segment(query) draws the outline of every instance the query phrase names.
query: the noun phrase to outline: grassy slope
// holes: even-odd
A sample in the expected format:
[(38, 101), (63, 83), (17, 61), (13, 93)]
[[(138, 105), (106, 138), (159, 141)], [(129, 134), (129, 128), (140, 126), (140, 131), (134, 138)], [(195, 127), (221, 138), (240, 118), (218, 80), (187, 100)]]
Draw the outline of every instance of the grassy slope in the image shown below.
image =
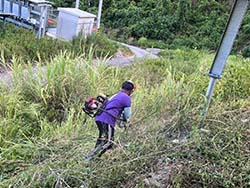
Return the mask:
[[(250, 179), (249, 173), (250, 167), (248, 158), (249, 154), (249, 117), (250, 113), (249, 104), (249, 76), (250, 71), (249, 60), (245, 60), (239, 57), (231, 57), (223, 77), (217, 84), (210, 112), (204, 124), (210, 132), (206, 133), (198, 131), (197, 127), (201, 121), (200, 113), (203, 107), (203, 98), (208, 82), (207, 72), (212, 61), (213, 55), (197, 51), (167, 50), (162, 53), (163, 58), (158, 60), (151, 60), (125, 68), (118, 68), (106, 67), (104, 62), (93, 64), (90, 55), (88, 60), (77, 58), (73, 59), (65, 55), (58, 56), (49, 64), (45, 82), (40, 74), (35, 78), (30, 74), (23, 75), (19, 69), (20, 65), (15, 67), (16, 80), (11, 90), (1, 87), (0, 104), (1, 108), (0, 115), (0, 187), (47, 187), (164, 187), (168, 186), (173, 187), (248, 187)], [(112, 93), (118, 90), (121, 82), (126, 79), (132, 79), (137, 83), (138, 89), (133, 97), (133, 125), (126, 131), (116, 128), (116, 139), (117, 147), (110, 153), (104, 155), (102, 159), (88, 163), (84, 162), (84, 157), (94, 144), (97, 131), (93, 121), (89, 119), (83, 124), (85, 116), (81, 111), (82, 101), (89, 95), (94, 95), (99, 92)]]
[[(70, 54), (74, 57), (82, 55), (87, 55), (91, 47), (95, 47), (95, 52), (94, 56), (99, 58), (105, 56), (107, 53), (110, 57), (115, 54), (117, 50), (117, 48), (121, 48), (121, 47), (112, 41), (109, 40), (104, 34), (100, 32), (92, 35), (84, 40), (82, 36), (78, 36), (70, 42), (62, 41), (46, 37), (39, 39), (35, 36), (34, 32), (23, 28), (16, 27), (11, 24), (7, 24), (6, 30), (0, 32), (0, 51), (1, 59), (0, 63), (3, 64), (10, 62), (12, 62), (13, 55), (20, 58), (25, 62), (30, 62), (34, 63), (38, 61), (42, 62), (47, 61), (61, 53), (65, 51)], [(125, 50), (123, 46), (122, 48), (124, 51)]]

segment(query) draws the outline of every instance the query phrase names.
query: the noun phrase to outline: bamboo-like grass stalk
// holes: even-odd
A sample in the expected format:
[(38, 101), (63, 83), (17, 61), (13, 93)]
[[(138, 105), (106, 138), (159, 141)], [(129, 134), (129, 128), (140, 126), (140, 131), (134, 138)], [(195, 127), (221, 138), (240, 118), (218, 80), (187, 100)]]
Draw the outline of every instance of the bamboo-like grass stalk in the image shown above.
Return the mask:
[[(190, 181), (193, 187), (209, 186), (220, 187), (247, 186), (249, 181), (249, 139), (249, 107), (248, 97), (240, 93), (235, 92), (234, 96), (228, 95), (223, 88), (224, 84), (218, 84), (210, 114), (204, 123), (209, 132), (200, 132), (198, 127), (201, 104), (206, 87), (207, 78), (202, 71), (207, 69), (208, 66), (201, 63), (210, 63), (211, 55), (206, 55), (202, 52), (192, 51), (187, 52), (178, 50), (167, 52), (167, 58), (147, 61), (127, 67), (121, 68), (106, 66), (105, 60), (100, 59), (95, 62), (90, 54), (74, 58), (69, 53), (63, 53), (54, 58), (47, 66), (45, 75), (42, 67), (38, 67), (35, 76), (30, 65), (25, 66), (27, 71), (23, 72), (24, 66), (13, 64), (15, 83), (12, 88), (1, 87), (0, 102), (0, 179), (0, 187), (7, 188), (10, 184), (14, 187), (54, 187), (52, 185), (78, 187), (115, 187), (145, 187), (145, 178), (149, 180), (150, 186), (154, 186), (154, 175), (164, 179), (156, 181), (161, 183), (168, 182), (163, 187), (169, 185), (185, 187), (190, 187)], [(110, 94), (117, 92), (125, 79), (132, 79), (138, 87), (137, 91), (132, 95), (133, 115), (130, 128), (125, 131), (116, 129), (116, 148), (110, 153), (105, 154), (101, 159), (88, 163), (84, 162), (84, 156), (93, 148), (97, 135), (97, 130), (93, 119), (87, 118), (81, 110), (83, 103), (87, 96), (96, 95), (99, 91)], [(242, 77), (248, 76), (249, 66), (236, 58), (235, 64), (244, 66), (245, 70), (241, 69)], [(225, 72), (225, 77), (229, 75), (238, 80), (237, 74), (232, 74), (233, 68)], [(236, 82), (246, 93), (248, 88), (244, 88), (249, 82)], [(239, 99), (239, 101), (228, 104), (228, 99)], [(170, 176), (165, 180), (160, 172)], [(177, 138), (180, 142), (174, 142)]]

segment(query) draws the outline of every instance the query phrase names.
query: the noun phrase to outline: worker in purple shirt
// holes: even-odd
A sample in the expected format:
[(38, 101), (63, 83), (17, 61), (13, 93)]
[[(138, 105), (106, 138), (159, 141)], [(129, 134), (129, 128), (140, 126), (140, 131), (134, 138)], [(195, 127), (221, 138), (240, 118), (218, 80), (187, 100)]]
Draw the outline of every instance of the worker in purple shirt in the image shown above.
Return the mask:
[(105, 108), (101, 114), (97, 116), (96, 116), (95, 120), (99, 131), (99, 135), (96, 142), (95, 148), (99, 147), (97, 146), (102, 146), (102, 150), (99, 155), (100, 156), (113, 146), (114, 136), (115, 124), (118, 118), (119, 120), (123, 112), (123, 117), (126, 122), (129, 122), (129, 119), (131, 115), (131, 94), (135, 91), (136, 87), (134, 83), (129, 80), (122, 83), (121, 90), (110, 98), (109, 99)]

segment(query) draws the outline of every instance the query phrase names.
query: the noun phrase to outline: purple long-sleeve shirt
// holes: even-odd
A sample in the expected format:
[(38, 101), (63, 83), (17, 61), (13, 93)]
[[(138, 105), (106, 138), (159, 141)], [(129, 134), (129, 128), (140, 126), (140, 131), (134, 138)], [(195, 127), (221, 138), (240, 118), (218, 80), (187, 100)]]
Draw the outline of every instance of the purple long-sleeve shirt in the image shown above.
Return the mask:
[(100, 121), (108, 124), (114, 127), (116, 122), (116, 118), (120, 118), (122, 112), (124, 108), (129, 107), (131, 107), (131, 99), (129, 95), (128, 95), (124, 92), (121, 91), (111, 97), (108, 101), (104, 111), (94, 119), (97, 121)]

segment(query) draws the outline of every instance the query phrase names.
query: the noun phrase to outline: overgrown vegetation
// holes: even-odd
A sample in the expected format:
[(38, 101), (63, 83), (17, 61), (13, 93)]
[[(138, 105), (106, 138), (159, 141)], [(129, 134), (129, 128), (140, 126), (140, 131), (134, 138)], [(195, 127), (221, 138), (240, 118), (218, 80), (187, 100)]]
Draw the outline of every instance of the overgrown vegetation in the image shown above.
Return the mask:
[[(249, 104), (249, 84), (248, 80), (250, 71), (249, 60), (234, 56), (230, 57), (227, 67), (222, 78), (216, 86), (213, 101), (208, 116), (203, 125), (210, 132), (200, 132), (198, 128), (201, 121), (200, 113), (203, 109), (204, 95), (209, 78), (205, 75), (209, 68), (214, 54), (209, 54), (195, 50), (166, 50), (161, 53), (161, 59), (147, 61), (127, 67), (120, 68), (114, 67), (107, 67), (104, 60), (93, 63), (93, 51), (89, 50), (88, 58), (74, 57), (66, 53), (60, 54), (48, 62), (46, 74), (40, 67), (34, 76), (31, 66), (25, 66), (26, 72), (23, 72), (23, 61), (13, 63), (14, 78), (12, 88), (1, 86), (0, 107), (0, 187), (34, 188), (39, 187), (166, 187), (248, 187), (250, 166), (248, 158), (249, 154), (249, 117), (250, 113)], [(89, 117), (85, 123), (86, 116), (81, 109), (85, 98), (90, 95), (95, 95), (100, 92), (110, 94), (116, 92), (120, 87), (120, 83), (126, 79), (131, 79), (139, 86), (133, 97), (133, 111), (132, 126), (126, 131), (116, 128), (116, 148), (110, 153), (105, 154), (102, 158), (89, 163), (84, 162), (84, 157), (94, 145), (97, 132), (94, 122)]]
[(2, 62), (11, 62), (13, 55), (17, 57), (22, 58), (23, 61), (33, 63), (40, 60), (43, 64), (45, 61), (50, 59), (65, 51), (69, 53), (74, 57), (81, 55), (85, 55), (89, 53), (90, 46), (94, 48), (94, 57), (110, 56), (114, 55), (119, 47), (117, 44), (109, 40), (104, 34), (100, 32), (92, 35), (86, 39), (81, 35), (74, 38), (72, 42), (61, 41), (46, 37), (39, 39), (36, 37), (34, 32), (21, 28), (16, 27), (12, 25), (8, 25), (8, 28), (4, 31), (0, 31), (0, 51), (2, 59)]
[[(111, 28), (108, 35), (144, 46), (167, 48), (161, 51), (159, 59), (149, 60), (126, 67), (110, 67), (106, 65), (107, 58), (115, 53), (118, 47), (101, 33), (84, 40), (79, 36), (70, 43), (45, 38), (38, 40), (31, 32), (10, 26), (0, 37), (1, 53), (0, 62), (12, 70), (13, 78), (11, 85), (0, 84), (0, 188), (31, 188), (108, 187), (182, 187), (186, 188), (217, 187), (229, 188), (234, 187), (246, 188), (250, 186), (250, 164), (249, 160), (250, 130), (250, 104), (249, 100), (250, 86), (250, 60), (239, 55), (229, 57), (222, 79), (217, 82), (208, 116), (204, 120), (202, 115), (204, 108), (204, 96), (209, 80), (207, 76), (214, 54), (207, 52), (216, 48), (228, 16), (230, 1), (184, 1), (154, 0), (134, 1), (120, 0), (122, 1), (105, 1), (102, 23)], [(129, 129), (125, 130), (116, 128), (115, 149), (88, 163), (83, 157), (94, 147), (97, 131), (94, 121), (85, 115), (82, 110), (84, 100), (90, 95), (94, 96), (99, 93), (114, 94), (120, 87), (120, 83), (129, 78), (137, 84), (137, 90), (133, 95), (133, 115)], [(234, 52), (241, 52), (245, 57), (249, 56), (248, 42), (249, 27), (249, 16), (247, 14), (235, 45)], [(98, 1), (83, 1), (80, 6), (97, 10)], [(73, 6), (74, 2), (57, 0), (57, 5)], [(197, 49), (207, 49), (202, 51)]]
[[(165, 0), (121, 0), (119, 1), (105, 1), (103, 4), (102, 23), (110, 37), (135, 44), (144, 39), (144, 42), (139, 44), (145, 47), (150, 47), (169, 48), (174, 49), (186, 47), (193, 49), (201, 49), (216, 50), (218, 46), (232, 7), (234, 0), (198, 0), (179, 0), (175, 1)], [(234, 53), (241, 53), (245, 57), (250, 57), (249, 37), (250, 33), (250, 27), (249, 23), (250, 15), (248, 10), (242, 25), (239, 36), (234, 47)], [(90, 1), (83, 1), (79, 4), (82, 10), (87, 10), (97, 15), (98, 4), (99, 0), (92, 0)], [(56, 0), (56, 6), (74, 6), (75, 1), (64, 1)]]

